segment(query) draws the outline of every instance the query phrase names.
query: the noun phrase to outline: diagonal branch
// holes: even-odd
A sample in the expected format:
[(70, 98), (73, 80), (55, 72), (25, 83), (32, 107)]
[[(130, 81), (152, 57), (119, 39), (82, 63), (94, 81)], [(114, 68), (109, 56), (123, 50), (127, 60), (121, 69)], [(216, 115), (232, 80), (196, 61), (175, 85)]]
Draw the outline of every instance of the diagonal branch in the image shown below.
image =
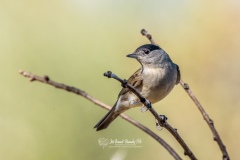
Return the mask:
[[(30, 80), (31, 82), (36, 81), (44, 83), (69, 92), (74, 93), (83, 97), (87, 99), (97, 105), (105, 109), (110, 110), (111, 108), (111, 107), (100, 101), (91, 96), (87, 93), (84, 91), (77, 88), (73, 87), (63, 84), (56, 82), (52, 80), (47, 76), (40, 77), (31, 73), (20, 70), (19, 73)], [(145, 126), (126, 115), (124, 114), (120, 114), (120, 117), (137, 127), (150, 136), (163, 146), (176, 160), (182, 160), (178, 154), (174, 151), (172, 147), (167, 144), (163, 139), (146, 127)]]
[[(230, 158), (227, 151), (225, 146), (222, 141), (214, 125), (213, 121), (206, 112), (203, 107), (200, 103), (196, 97), (190, 89), (187, 83), (186, 83), (182, 80), (180, 80), (180, 83), (183, 88), (187, 93), (189, 96), (193, 101), (198, 108), (202, 115), (204, 119), (208, 125), (211, 130), (213, 134), (214, 140), (215, 141), (217, 142), (221, 151), (223, 155), (223, 160), (230, 160)], [(147, 33), (148, 32), (144, 29), (142, 29), (141, 32), (142, 35), (147, 37), (151, 43), (157, 45), (154, 41), (151, 35)]]
[(180, 80), (180, 83), (184, 90), (186, 91), (190, 98), (191, 98), (198, 108), (200, 112), (201, 112), (204, 119), (207, 123), (213, 134), (213, 138), (218, 144), (221, 151), (223, 155), (223, 160), (230, 160), (230, 158), (227, 152), (226, 148), (221, 139), (217, 131), (214, 126), (214, 122), (213, 121), (206, 112), (196, 97), (190, 89), (189, 85), (182, 80)]
[(198, 160), (189, 148), (181, 137), (178, 133), (176, 129), (174, 129), (171, 125), (167, 123), (167, 121), (160, 116), (159, 115), (152, 107), (150, 101), (145, 98), (131, 85), (125, 80), (124, 80), (120, 78), (116, 75), (114, 74), (110, 71), (107, 72), (103, 75), (109, 78), (113, 78), (117, 80), (121, 83), (123, 87), (127, 87), (128, 88), (140, 99), (141, 103), (145, 105), (153, 115), (158, 121), (162, 127), (166, 128), (175, 138), (183, 148), (184, 150), (184, 154), (188, 156), (192, 160)]

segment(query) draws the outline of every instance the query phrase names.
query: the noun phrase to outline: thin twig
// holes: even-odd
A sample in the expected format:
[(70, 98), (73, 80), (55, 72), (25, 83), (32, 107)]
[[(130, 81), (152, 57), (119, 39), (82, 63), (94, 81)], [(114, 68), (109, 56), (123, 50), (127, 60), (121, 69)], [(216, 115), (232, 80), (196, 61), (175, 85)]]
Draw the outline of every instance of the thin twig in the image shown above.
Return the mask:
[(221, 151), (223, 155), (223, 160), (230, 160), (230, 158), (227, 152), (226, 148), (221, 139), (216, 129), (215, 128), (213, 120), (211, 119), (202, 106), (196, 97), (190, 89), (189, 85), (182, 80), (180, 80), (180, 83), (183, 88), (196, 105), (201, 113), (204, 119), (207, 123), (213, 134), (213, 140), (217, 142)]
[(198, 160), (189, 148), (181, 137), (178, 133), (177, 130), (172, 127), (171, 126), (171, 125), (167, 123), (166, 119), (163, 119), (161, 115), (160, 117), (159, 115), (152, 107), (150, 101), (145, 98), (131, 85), (125, 80), (124, 80), (120, 78), (115, 74), (114, 74), (110, 71), (107, 72), (103, 75), (109, 78), (113, 78), (117, 80), (121, 83), (123, 87), (127, 87), (128, 88), (140, 99), (141, 103), (145, 105), (153, 115), (158, 121), (160, 125), (168, 130), (175, 138), (180, 144), (183, 148), (184, 150), (184, 154), (188, 156), (192, 160)]
[[(56, 82), (52, 80), (47, 76), (40, 77), (31, 73), (20, 70), (19, 73), (30, 80), (31, 82), (36, 81), (51, 85), (52, 86), (56, 87), (56, 88), (65, 90), (69, 92), (74, 93), (83, 97), (87, 99), (97, 105), (105, 109), (110, 110), (111, 108), (111, 107), (100, 101), (94, 98), (84, 91), (77, 88), (73, 87), (63, 84)], [(167, 144), (163, 139), (153, 132), (148, 128), (128, 116), (124, 114), (120, 114), (120, 117), (132, 124), (146, 133), (154, 139), (164, 147), (176, 160), (182, 160), (180, 156), (174, 151), (172, 147)]]
[(157, 45), (158, 46), (157, 42), (156, 44), (155, 42), (150, 34), (149, 35), (145, 29), (142, 29), (141, 32), (141, 34), (147, 37), (151, 43), (152, 44)]
[[(183, 88), (187, 93), (189, 96), (193, 101), (198, 108), (202, 115), (204, 119), (208, 125), (211, 130), (213, 134), (213, 138), (215, 142), (216, 141), (222, 153), (222, 159), (225, 160), (230, 160), (230, 158), (227, 151), (225, 146), (222, 141), (214, 125), (213, 121), (206, 112), (203, 107), (200, 103), (196, 97), (190, 89), (187, 83), (185, 83), (181, 78), (180, 83)], [(144, 29), (142, 29), (141, 32), (141, 34), (147, 37), (151, 43), (152, 44), (157, 45), (154, 41), (151, 35)]]

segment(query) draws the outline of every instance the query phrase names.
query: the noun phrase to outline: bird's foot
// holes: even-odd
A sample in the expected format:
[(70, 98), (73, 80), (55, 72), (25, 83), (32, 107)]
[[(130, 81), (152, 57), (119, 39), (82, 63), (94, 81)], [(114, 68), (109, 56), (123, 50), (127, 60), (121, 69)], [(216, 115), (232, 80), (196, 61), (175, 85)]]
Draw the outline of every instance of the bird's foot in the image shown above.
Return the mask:
[(161, 125), (156, 118), (156, 127), (160, 132), (163, 128), (162, 122), (163, 123), (165, 123), (166, 122), (168, 118), (164, 115), (159, 115), (162, 121)]
[(146, 99), (145, 100), (146, 104), (145, 102), (146, 105), (143, 105), (141, 108), (141, 112), (145, 112), (151, 108), (152, 106), (151, 107), (151, 102)]
[(156, 121), (156, 128), (160, 131), (164, 128), (159, 124), (157, 118)]
[(149, 108), (144, 105), (141, 107), (141, 112), (146, 112)]

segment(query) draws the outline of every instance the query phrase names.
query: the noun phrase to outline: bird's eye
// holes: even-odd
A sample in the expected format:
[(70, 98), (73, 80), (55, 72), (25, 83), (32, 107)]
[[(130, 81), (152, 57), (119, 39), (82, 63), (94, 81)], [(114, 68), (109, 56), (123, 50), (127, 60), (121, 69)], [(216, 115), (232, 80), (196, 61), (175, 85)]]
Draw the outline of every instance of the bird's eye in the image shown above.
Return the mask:
[(146, 49), (144, 50), (143, 50), (145, 54), (149, 54), (150, 52), (150, 50)]

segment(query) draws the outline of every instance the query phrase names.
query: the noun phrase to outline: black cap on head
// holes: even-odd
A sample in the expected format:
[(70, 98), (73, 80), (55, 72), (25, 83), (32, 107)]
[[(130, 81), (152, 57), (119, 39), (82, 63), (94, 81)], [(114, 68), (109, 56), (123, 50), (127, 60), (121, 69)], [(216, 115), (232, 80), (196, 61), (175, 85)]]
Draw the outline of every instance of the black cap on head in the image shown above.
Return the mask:
[(137, 50), (135, 51), (140, 50), (144, 48), (151, 50), (149, 51), (152, 52), (150, 51), (161, 49), (160, 47), (152, 44), (147, 44), (143, 45), (136, 49)]

